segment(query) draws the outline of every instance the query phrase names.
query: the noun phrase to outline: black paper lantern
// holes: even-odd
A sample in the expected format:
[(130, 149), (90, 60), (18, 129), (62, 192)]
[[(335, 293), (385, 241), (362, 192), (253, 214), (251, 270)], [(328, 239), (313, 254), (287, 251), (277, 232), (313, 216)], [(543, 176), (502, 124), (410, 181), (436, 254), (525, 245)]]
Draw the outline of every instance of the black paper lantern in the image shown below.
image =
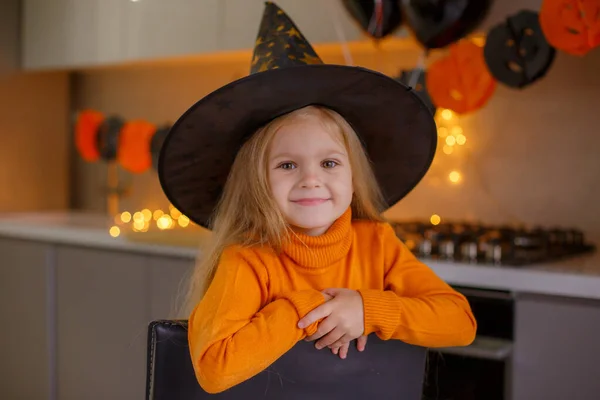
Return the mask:
[(120, 133), (125, 121), (119, 117), (113, 116), (104, 120), (100, 126), (97, 134), (98, 146), (98, 150), (100, 154), (100, 158), (106, 161), (112, 161), (116, 159), (119, 140)]
[(484, 58), (490, 72), (496, 80), (510, 87), (522, 88), (531, 84), (545, 75), (555, 58), (555, 50), (546, 40), (539, 22), (538, 13), (524, 9), (518, 13), (508, 17), (505, 22), (495, 26), (489, 31), (484, 49)]

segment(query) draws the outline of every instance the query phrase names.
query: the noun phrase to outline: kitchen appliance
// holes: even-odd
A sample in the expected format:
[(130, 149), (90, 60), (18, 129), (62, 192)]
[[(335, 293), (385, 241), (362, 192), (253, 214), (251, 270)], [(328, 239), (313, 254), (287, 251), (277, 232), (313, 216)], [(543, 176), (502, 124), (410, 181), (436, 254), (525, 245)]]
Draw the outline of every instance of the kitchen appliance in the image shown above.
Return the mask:
[(554, 261), (594, 251), (594, 246), (586, 242), (582, 231), (572, 228), (565, 229), (536, 227), (531, 229), (520, 227), (467, 223), (456, 221), (446, 222), (436, 225), (423, 221), (407, 221), (405, 222), (391, 222), (396, 234), (416, 256), (422, 259), (434, 259), (461, 263), (518, 266)]
[(429, 350), (422, 400), (506, 400), (511, 398), (511, 376), (514, 330), (514, 301), (513, 294), (507, 291), (477, 289), (460, 287), (454, 287), (468, 299), (478, 324), (477, 338), (471, 346)]

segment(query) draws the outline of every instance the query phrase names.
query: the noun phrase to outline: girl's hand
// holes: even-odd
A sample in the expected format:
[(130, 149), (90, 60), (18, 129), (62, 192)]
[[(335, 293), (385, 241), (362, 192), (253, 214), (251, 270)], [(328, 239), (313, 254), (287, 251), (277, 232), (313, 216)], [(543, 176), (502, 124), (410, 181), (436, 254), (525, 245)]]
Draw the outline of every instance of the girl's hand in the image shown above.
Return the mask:
[(302, 329), (316, 321), (322, 319), (316, 332), (304, 340), (311, 341), (321, 338), (316, 344), (316, 349), (321, 349), (325, 347), (331, 346), (331, 348), (340, 347), (361, 336), (364, 331), (364, 309), (362, 297), (357, 291), (349, 289), (332, 288), (323, 291), (324, 295), (334, 297), (310, 312), (298, 322), (298, 327)]
[[(329, 346), (331, 349), (332, 353), (336, 355), (339, 354), (340, 358), (344, 359), (347, 357), (347, 353), (350, 345), (350, 343), (345, 343), (339, 347), (335, 347)], [(357, 350), (363, 352), (366, 346), (367, 338), (368, 337), (363, 335), (358, 338), (357, 343)]]

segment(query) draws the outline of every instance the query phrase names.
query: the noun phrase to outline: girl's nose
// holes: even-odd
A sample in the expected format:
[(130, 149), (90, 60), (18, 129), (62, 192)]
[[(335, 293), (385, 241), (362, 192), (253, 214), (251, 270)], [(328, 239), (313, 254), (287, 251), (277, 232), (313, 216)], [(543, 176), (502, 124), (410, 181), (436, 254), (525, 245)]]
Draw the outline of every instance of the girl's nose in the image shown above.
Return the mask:
[(306, 188), (311, 188), (320, 187), (322, 183), (318, 175), (318, 172), (313, 170), (314, 169), (307, 169), (303, 171), (302, 177), (300, 183), (301, 187)]

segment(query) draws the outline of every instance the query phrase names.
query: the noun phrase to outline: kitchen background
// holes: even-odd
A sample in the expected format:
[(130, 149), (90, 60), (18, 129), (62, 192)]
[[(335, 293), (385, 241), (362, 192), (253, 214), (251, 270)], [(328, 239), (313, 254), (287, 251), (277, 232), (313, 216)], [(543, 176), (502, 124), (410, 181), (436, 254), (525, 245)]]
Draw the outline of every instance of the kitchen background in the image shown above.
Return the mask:
[[(0, 315), (20, 322), (0, 333), (0, 342), (19, 350), (20, 324), (46, 331), (27, 341), (48, 346), (28, 350), (33, 354), (47, 351), (47, 367), (22, 364), (21, 353), (11, 352), (0, 364), (0, 397), (64, 399), (93, 398), (105, 387), (85, 358), (63, 349), (89, 350), (80, 330), (90, 337), (106, 328), (86, 313), (88, 309), (130, 328), (140, 343), (121, 343), (116, 333), (105, 339), (114, 349), (99, 349), (94, 353), (110, 387), (103, 398), (135, 398), (144, 387), (145, 343), (144, 330), (149, 320), (164, 317), (182, 274), (169, 276), (162, 266), (178, 271), (188, 270), (195, 251), (128, 246), (106, 234), (113, 222), (101, 226), (102, 233), (91, 235), (89, 228), (64, 236), (62, 231), (29, 233), (12, 216), (26, 215), (29, 224), (50, 215), (68, 215), (69, 224), (85, 224), (71, 215), (97, 220), (110, 214), (107, 203), (107, 177), (112, 173), (105, 161), (85, 162), (75, 146), (74, 127), (79, 111), (95, 110), (129, 120), (144, 120), (158, 125), (169, 124), (205, 94), (248, 73), (252, 48), (263, 7), (262, 0), (1, 0), (0, 9), (0, 233), (0, 301)], [(491, 99), (480, 109), (463, 115), (438, 112), (439, 123), (459, 128), (467, 141), (453, 145), (451, 155), (441, 143), (434, 164), (420, 185), (386, 214), (392, 220), (450, 221), (461, 220), (488, 224), (578, 228), (593, 245), (600, 241), (600, 156), (600, 115), (597, 103), (600, 92), (600, 51), (598, 47), (581, 57), (559, 51), (546, 76), (521, 90), (498, 84)], [(431, 264), (439, 275), (470, 293), (498, 289), (502, 294), (469, 297), (488, 316), (482, 332), (515, 346), (513, 372), (499, 373), (497, 364), (460, 364), (461, 378), (497, 394), (500, 386), (510, 387), (515, 399), (595, 399), (600, 388), (584, 375), (595, 369), (600, 350), (594, 337), (600, 324), (600, 261), (596, 257), (582, 267), (589, 275), (573, 274), (580, 266), (555, 274), (542, 274), (537, 270), (517, 270)], [(352, 62), (397, 77), (403, 69), (416, 68), (424, 50), (404, 26), (377, 44), (369, 38), (348, 13), (341, 0), (279, 0), (278, 4), (292, 17), (326, 63), (346, 64), (349, 50)], [(152, 167), (139, 175), (119, 169), (119, 183), (127, 191), (119, 200), (118, 211), (170, 209)], [(44, 243), (59, 243), (57, 267), (57, 292), (45, 274), (15, 276), (13, 265), (23, 265), (33, 251), (21, 241), (35, 236)], [(496, 0), (474, 34), (475, 38), (522, 9), (539, 11), (543, 0)], [(36, 325), (20, 310), (38, 310), (57, 331)], [(487, 358), (497, 361), (506, 355), (488, 349)], [(115, 356), (122, 354), (122, 368), (111, 370)], [(433, 51), (427, 64), (445, 55), (445, 50)], [(44, 383), (39, 390), (26, 382), (37, 377)], [(41, 265), (48, 260), (45, 246), (37, 263)], [(22, 308), (3, 307), (10, 301)], [(543, 326), (554, 321), (554, 331)], [(478, 369), (485, 377), (472, 377)], [(66, 243), (77, 249), (69, 254)], [(127, 251), (145, 258), (134, 259)], [(155, 251), (166, 258), (154, 259)]]
[[(0, 151), (5, 168), (0, 176), (0, 185), (9, 189), (0, 194), (0, 211), (67, 208), (101, 212), (107, 208), (102, 189), (106, 179), (106, 164), (86, 163), (78, 155), (72, 143), (73, 113), (88, 108), (121, 116), (127, 120), (141, 119), (158, 124), (172, 122), (199, 98), (222, 85), (247, 74), (253, 37), (251, 23), (236, 31), (228, 27), (227, 35), (239, 39), (235, 46), (246, 45), (243, 50), (201, 55), (189, 53), (191, 48), (201, 49), (210, 29), (183, 25), (194, 21), (181, 10), (186, 3), (161, 8), (150, 1), (124, 2), (129, 13), (129, 25), (162, 12), (152, 29), (142, 29), (118, 44), (133, 54), (136, 47), (155, 45), (154, 58), (140, 60), (125, 56), (110, 62), (94, 62), (92, 56), (80, 62), (54, 56), (56, 62), (45, 65), (43, 57), (25, 49), (24, 59), (33, 66), (4, 80), (0, 124), (7, 137)], [(436, 213), (444, 219), (482, 220), (491, 223), (520, 223), (532, 225), (579, 227), (593, 240), (600, 238), (600, 214), (593, 211), (600, 200), (598, 147), (600, 138), (595, 132), (600, 124), (595, 101), (600, 90), (600, 52), (592, 51), (583, 58), (558, 52), (552, 67), (543, 79), (521, 90), (498, 85), (491, 100), (482, 108), (465, 116), (457, 117), (467, 139), (466, 144), (450, 156), (440, 155), (427, 177), (410, 195), (389, 211), (388, 216), (395, 219), (426, 218)], [(354, 63), (396, 76), (404, 69), (414, 68), (421, 53), (420, 46), (403, 30), (376, 48), (366, 37), (350, 45)], [(353, 22), (337, 3), (331, 12), (314, 1), (301, 5), (283, 1), (308, 38), (318, 43), (321, 36), (334, 41), (336, 33), (330, 18), (342, 19), (346, 30), (354, 28)], [(122, 210), (166, 208), (166, 201), (160, 190), (154, 169), (138, 175), (123, 173), (121, 179), (131, 190), (121, 201)], [(480, 30), (486, 30), (521, 9), (539, 9), (541, 1), (530, 0), (526, 2), (495, 1)], [(43, 25), (25, 29), (22, 39), (27, 44), (29, 34), (42, 41), (34, 44), (49, 55), (60, 50), (51, 48), (53, 31), (46, 32)], [(91, 11), (79, 17), (72, 29), (80, 35), (93, 29), (101, 29)], [(316, 45), (326, 62), (345, 63), (340, 45)], [(246, 21), (257, 21), (261, 13), (260, 1), (248, 2)], [(51, 2), (29, 1), (32, 17), (40, 18)], [(168, 32), (168, 38), (180, 36), (195, 44), (188, 47), (160, 38)], [(4, 49), (16, 53), (15, 36), (3, 35)], [(460, 182), (454, 184), (447, 176), (455, 170), (461, 174)], [(159, 25), (159, 21), (172, 21), (182, 17), (182, 24)], [(213, 2), (192, 9), (198, 12), (209, 10)], [(89, 49), (85, 36), (79, 38), (83, 50)], [(127, 18), (115, 14), (113, 23)], [(105, 27), (107, 34), (116, 35), (116, 31)], [(13, 152), (17, 141), (23, 150)], [(1, 13), (6, 20), (11, 13)]]

